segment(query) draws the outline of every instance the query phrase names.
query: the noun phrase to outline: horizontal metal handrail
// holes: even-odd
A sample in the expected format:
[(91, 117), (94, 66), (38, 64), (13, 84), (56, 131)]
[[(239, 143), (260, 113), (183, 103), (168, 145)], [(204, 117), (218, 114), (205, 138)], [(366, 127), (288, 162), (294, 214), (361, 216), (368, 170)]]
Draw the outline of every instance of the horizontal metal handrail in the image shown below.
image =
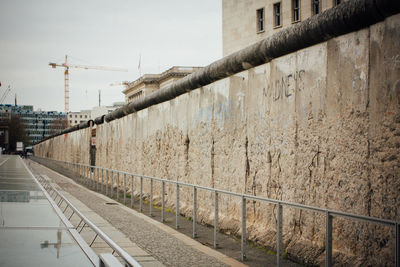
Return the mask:
[[(242, 260), (246, 259), (245, 252), (246, 220), (246, 200), (251, 200), (263, 202), (278, 206), (277, 225), (277, 265), (281, 267), (282, 239), (282, 210), (283, 206), (299, 209), (320, 213), (325, 215), (326, 221), (325, 228), (326, 232), (325, 241), (326, 255), (325, 266), (332, 266), (332, 235), (333, 217), (338, 217), (365, 222), (373, 223), (391, 227), (395, 229), (395, 259), (396, 267), (400, 267), (400, 223), (392, 220), (361, 215), (302, 204), (240, 193), (183, 182), (133, 173), (96, 166), (92, 166), (88, 164), (76, 163), (51, 159), (49, 158), (42, 159), (50, 160), (71, 166), (75, 166), (79, 175), (90, 179), (91, 169), (94, 176), (96, 168), (98, 177), (96, 182), (100, 183), (99, 171), (101, 170), (101, 179), (102, 187), (106, 182), (106, 196), (108, 193), (109, 172), (111, 172), (111, 183), (113, 183), (114, 173), (118, 174), (118, 180), (120, 174), (124, 175), (124, 205), (126, 197), (126, 176), (135, 177), (140, 178), (140, 211), (142, 211), (143, 187), (143, 179), (150, 180), (150, 216), (152, 213), (153, 187), (153, 181), (158, 181), (162, 183), (162, 209), (161, 219), (164, 223), (164, 205), (165, 183), (176, 184), (176, 227), (178, 230), (179, 200), (179, 190), (180, 186), (189, 187), (193, 188), (193, 238), (197, 237), (196, 219), (197, 213), (197, 190), (202, 190), (209, 191), (214, 193), (214, 213), (214, 246), (216, 249), (218, 245), (216, 232), (218, 227), (218, 195), (223, 194), (241, 198), (241, 212), (242, 234), (241, 242)], [(119, 191), (119, 179), (117, 182), (117, 200)], [(106, 171), (106, 181), (104, 181), (103, 171)], [(131, 204), (133, 208), (133, 193), (132, 191)], [(113, 188), (111, 185), (111, 198), (113, 195)], [(131, 184), (131, 189), (133, 192), (133, 187)]]
[(74, 206), (70, 201), (51, 184), (47, 182), (47, 184), (51, 189), (53, 191), (61, 198), (74, 213), (80, 217), (83, 222), (87, 225), (101, 238), (111, 247), (129, 266), (140, 267), (141, 265), (116, 243), (106, 234), (98, 227), (93, 223)]
[[(398, 222), (391, 220), (378, 218), (374, 217), (355, 214), (334, 210), (311, 206), (303, 204), (279, 200), (257, 196), (233, 192), (221, 189), (214, 188), (198, 185), (172, 180), (156, 177), (149, 176), (138, 174), (131, 173), (124, 171), (117, 170), (103, 167), (94, 166), (86, 164), (76, 163), (71, 163), (84, 167), (100, 169), (111, 171), (117, 173), (135, 176), (136, 177), (142, 177), (146, 179), (150, 179), (162, 182), (165, 182), (173, 184), (177, 184), (181, 186), (192, 187), (197, 187), (195, 188), (220, 193), (239, 197), (243, 197), (250, 200), (257, 200), (270, 203), (271, 204), (279, 204), (311, 211), (322, 213), (328, 212), (332, 215), (339, 217), (343, 217), (355, 219), (362, 221), (377, 223), (389, 226), (395, 226)], [(50, 160), (66, 163), (70, 163), (72, 162), (61, 161), (52, 159)]]

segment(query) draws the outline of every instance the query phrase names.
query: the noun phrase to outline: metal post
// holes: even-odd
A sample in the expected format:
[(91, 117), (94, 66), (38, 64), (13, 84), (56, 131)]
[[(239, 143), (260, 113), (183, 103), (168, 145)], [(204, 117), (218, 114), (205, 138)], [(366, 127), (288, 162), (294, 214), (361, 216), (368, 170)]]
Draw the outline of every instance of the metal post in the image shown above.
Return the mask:
[(126, 204), (126, 175), (124, 172), (123, 183), (123, 200), (125, 206)]
[(96, 188), (95, 181), (96, 176), (95, 173), (96, 169), (91, 167), (91, 183), (92, 187), (95, 191)]
[(277, 207), (277, 265), (280, 266), (281, 266), (282, 262), (282, 232), (283, 206), (280, 204), (278, 204)]
[(134, 204), (134, 184), (133, 186), (134, 181), (134, 177), (135, 176), (131, 175), (131, 208), (133, 208)]
[(91, 167), (89, 164), (88, 169), (88, 183), (90, 189), (92, 186), (92, 176)]
[(153, 192), (153, 180), (154, 179), (150, 178), (150, 192), (149, 207), (149, 216), (152, 217), (152, 208)]
[(111, 189), (110, 187), (111, 191), (111, 198), (113, 198), (114, 192), (114, 187), (113, 189), (114, 183), (114, 172), (115, 171), (111, 170)]
[(242, 200), (241, 217), (242, 226), (241, 245), (241, 259), (243, 262), (246, 258), (245, 250), (246, 242), (246, 200), (244, 196), (242, 196)]
[(196, 225), (197, 219), (197, 189), (195, 185), (193, 188), (193, 238), (197, 238), (197, 223)]
[(102, 167), (101, 172), (101, 193), (104, 193), (104, 170)]
[(325, 251), (326, 257), (325, 262), (325, 266), (328, 267), (332, 266), (332, 217), (328, 211), (326, 213), (326, 227), (325, 246)]
[(96, 190), (98, 193), (99, 189), (99, 183), (100, 177), (99, 172), (99, 168), (97, 168), (95, 169), (97, 174), (96, 177)]
[(117, 201), (119, 201), (119, 172), (117, 172)]
[(143, 208), (143, 178), (141, 175), (140, 180), (140, 212), (142, 212)]
[(107, 168), (106, 173), (106, 178), (105, 189), (105, 193), (107, 197), (108, 194), (108, 187), (109, 175), (109, 171)]
[(176, 187), (176, 229), (180, 228), (179, 227), (179, 185), (177, 182)]
[(218, 241), (217, 237), (218, 231), (218, 212), (219, 214), (218, 207), (218, 192), (214, 191), (214, 248), (217, 249), (218, 245)]
[(398, 223), (396, 223), (395, 228), (396, 226), (395, 232), (396, 230), (396, 234), (395, 239), (396, 237), (395, 243), (396, 241), (395, 248), (396, 249), (395, 256), (395, 265), (396, 267), (400, 267), (400, 224)]
[(165, 217), (163, 216), (165, 216), (164, 211), (165, 213), (165, 183), (166, 182), (162, 181), (162, 191), (161, 200), (162, 204), (161, 211), (161, 222), (164, 222), (165, 221)]

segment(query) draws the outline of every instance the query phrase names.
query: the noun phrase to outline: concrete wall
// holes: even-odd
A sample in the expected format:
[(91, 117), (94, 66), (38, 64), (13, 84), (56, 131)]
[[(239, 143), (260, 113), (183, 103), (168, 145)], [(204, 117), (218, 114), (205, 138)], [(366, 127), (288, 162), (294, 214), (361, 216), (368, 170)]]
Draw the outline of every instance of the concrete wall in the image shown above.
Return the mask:
[[(274, 60), (268, 63), (200, 88), (174, 99), (113, 121), (97, 126), (97, 149), (96, 162), (101, 166), (238, 192), (399, 221), (400, 163), (400, 15), (396, 15), (366, 29), (342, 36)], [(394, 250), (394, 232), (387, 228), (340, 219), (334, 221), (334, 258), (339, 263), (355, 265), (386, 263), (393, 266)], [(324, 215), (284, 208), (284, 245), (289, 255), (309, 264), (324, 264)], [(274, 249), (276, 240), (276, 210), (273, 206), (247, 201), (247, 234), (252, 240)], [(85, 152), (72, 152), (85, 149), (77, 139), (87, 140), (85, 133), (75, 133), (73, 138), (63, 142), (61, 137), (41, 143), (35, 150), (39, 155), (83, 162)], [(231, 234), (240, 234), (240, 198), (220, 197), (220, 227)], [(213, 198), (211, 194), (198, 191), (199, 221), (213, 224)], [(191, 216), (192, 192), (181, 189), (181, 213)], [(167, 188), (166, 202), (172, 208), (175, 201), (173, 186)], [(159, 199), (160, 185), (154, 185)], [(69, 150), (62, 152), (46, 152), (62, 150), (65, 146)]]
[(91, 127), (84, 129), (64, 134), (48, 140), (37, 145), (33, 147), (35, 156), (50, 158), (63, 161), (86, 164), (90, 164), (90, 149)]

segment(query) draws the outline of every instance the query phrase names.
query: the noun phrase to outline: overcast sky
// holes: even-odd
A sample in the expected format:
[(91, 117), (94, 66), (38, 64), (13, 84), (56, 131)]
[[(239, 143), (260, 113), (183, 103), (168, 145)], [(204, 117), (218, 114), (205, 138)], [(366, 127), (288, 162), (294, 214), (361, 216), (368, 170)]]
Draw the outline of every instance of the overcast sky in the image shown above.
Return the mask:
[(3, 103), (14, 103), (14, 96), (16, 92), (19, 105), (34, 105), (35, 109), (64, 111), (64, 68), (50, 68), (48, 62), (63, 63), (66, 53), (69, 58), (69, 63), (82, 65), (120, 67), (127, 68), (129, 72), (122, 72), (76, 69), (70, 69), (70, 111), (77, 111), (98, 105), (98, 89), (102, 92), (102, 105), (110, 105), (114, 102), (124, 100), (121, 86), (109, 86), (110, 83), (136, 80), (139, 76), (138, 63), (141, 54), (141, 73), (159, 73), (173, 66), (205, 66), (222, 57), (222, 13), (220, 0), (145, 0), (67, 0), (0, 0), (0, 80), (2, 84), (0, 88), (0, 98), (9, 84), (12, 89)]

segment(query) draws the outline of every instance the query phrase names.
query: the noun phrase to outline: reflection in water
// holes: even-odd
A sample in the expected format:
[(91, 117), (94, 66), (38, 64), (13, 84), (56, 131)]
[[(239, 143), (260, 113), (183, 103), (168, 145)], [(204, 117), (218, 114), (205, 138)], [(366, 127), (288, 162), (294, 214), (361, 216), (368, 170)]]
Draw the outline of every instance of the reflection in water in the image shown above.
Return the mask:
[(60, 254), (61, 244), (62, 231), (59, 229), (57, 232), (57, 242), (55, 243), (51, 243), (47, 240), (40, 244), (40, 246), (43, 250), (43, 248), (48, 248), (50, 246), (55, 246), (53, 247), (57, 249), (57, 259), (58, 259)]
[(0, 202), (29, 202), (30, 198), (30, 191), (16, 190), (0, 190)]
[(0, 190), (0, 202), (16, 202), (27, 203), (31, 201), (29, 200), (33, 200), (46, 199), (42, 192), (37, 191), (17, 190)]

